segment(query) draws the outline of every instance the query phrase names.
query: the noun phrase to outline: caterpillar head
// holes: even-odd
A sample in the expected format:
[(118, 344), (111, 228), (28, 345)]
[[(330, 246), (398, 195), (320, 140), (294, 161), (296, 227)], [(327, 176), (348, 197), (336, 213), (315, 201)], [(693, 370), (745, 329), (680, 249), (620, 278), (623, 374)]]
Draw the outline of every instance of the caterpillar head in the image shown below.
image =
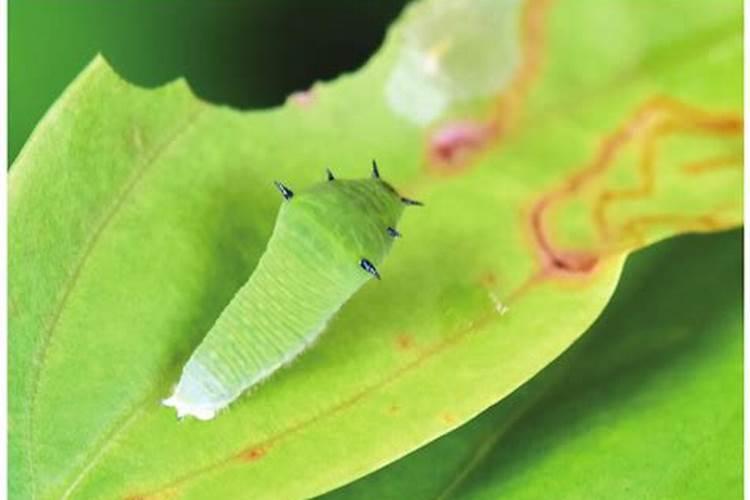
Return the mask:
[(422, 206), (420, 202), (401, 196), (392, 185), (381, 178), (377, 163), (373, 160), (371, 177), (360, 179), (337, 179), (330, 169), (326, 169), (326, 180), (297, 194), (279, 181), (274, 182), (285, 200), (279, 215), (279, 230), (293, 232), (300, 243), (310, 249), (310, 254), (323, 253), (325, 261), (318, 265), (345, 266), (347, 262), (374, 277), (380, 279), (378, 268), (391, 246), (394, 239), (402, 236), (396, 227), (404, 208), (410, 206)]

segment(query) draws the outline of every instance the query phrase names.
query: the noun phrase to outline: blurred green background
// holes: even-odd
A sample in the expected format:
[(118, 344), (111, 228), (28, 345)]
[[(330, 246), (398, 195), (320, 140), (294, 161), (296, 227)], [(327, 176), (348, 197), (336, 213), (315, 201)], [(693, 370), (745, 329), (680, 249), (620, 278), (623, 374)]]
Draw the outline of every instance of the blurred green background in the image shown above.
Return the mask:
[(39, 119), (81, 69), (100, 51), (126, 80), (150, 88), (184, 76), (196, 94), (207, 100), (245, 109), (279, 105), (290, 92), (307, 88), (316, 80), (325, 80), (360, 67), (381, 43), (387, 26), (400, 12), (407, 0), (367, 0), (363, 1), (323, 0), (304, 2), (289, 0), (170, 0), (155, 2), (148, 0), (120, 0), (113, 2), (94, 0), (10, 0), (9, 6), (8, 50), (9, 132), (9, 165), (13, 161)]

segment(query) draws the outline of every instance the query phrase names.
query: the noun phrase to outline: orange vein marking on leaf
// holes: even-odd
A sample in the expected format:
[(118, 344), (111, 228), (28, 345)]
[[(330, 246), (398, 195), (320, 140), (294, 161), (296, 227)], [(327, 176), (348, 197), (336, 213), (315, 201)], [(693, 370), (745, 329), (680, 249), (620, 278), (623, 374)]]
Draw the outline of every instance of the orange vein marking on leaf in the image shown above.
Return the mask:
[(716, 231), (728, 226), (728, 223), (720, 218), (718, 214), (710, 214), (699, 216), (693, 215), (671, 214), (658, 214), (638, 217), (630, 220), (624, 225), (623, 230), (637, 245), (644, 245), (647, 241), (646, 229), (656, 226), (666, 226), (676, 229), (681, 232), (698, 231)]
[(506, 134), (515, 124), (518, 120), (523, 103), (533, 83), (540, 71), (543, 59), (545, 40), (545, 29), (548, 12), (552, 4), (552, 0), (528, 0), (524, 7), (523, 16), (522, 64), (507, 93), (499, 96), (493, 119), (494, 126), (498, 134)]
[(683, 166), (682, 171), (687, 174), (691, 174), (698, 175), (718, 171), (733, 169), (737, 169), (741, 170), (743, 165), (743, 156), (739, 155), (730, 155), (714, 157), (691, 163)]
[(436, 129), (429, 131), (426, 148), (427, 168), (432, 173), (440, 175), (452, 175), (464, 172), (477, 159), (477, 154), (506, 135), (518, 119), (522, 105), (541, 66), (544, 43), (544, 30), (547, 14), (552, 0), (527, 0), (523, 7), (522, 23), (523, 31), (521, 64), (506, 92), (498, 96), (497, 101), (489, 117), (481, 120), (466, 119), (442, 124)]
[[(733, 115), (713, 115), (698, 109), (676, 101), (662, 99), (649, 103), (641, 110), (641, 114), (650, 113), (654, 118), (645, 131), (639, 166), (640, 185), (633, 189), (613, 190), (605, 190), (598, 196), (594, 209), (594, 217), (599, 233), (605, 240), (611, 237), (606, 215), (607, 210), (612, 203), (621, 200), (631, 200), (647, 198), (652, 195), (655, 185), (655, 161), (658, 151), (658, 146), (664, 136), (682, 132), (700, 133), (707, 135), (736, 135), (742, 133), (743, 125), (742, 119)], [(682, 171), (693, 173), (725, 167), (728, 161), (738, 162), (738, 157), (735, 155), (709, 159), (689, 165)]]
[(247, 462), (252, 462), (258, 460), (263, 457), (266, 453), (266, 448), (262, 447), (255, 447), (247, 450), (239, 454), (238, 457), (241, 460)]
[(642, 181), (640, 186), (634, 189), (614, 191), (604, 191), (598, 198), (592, 213), (600, 233), (604, 238), (608, 234), (605, 215), (607, 204), (619, 199), (648, 197), (653, 189), (653, 160), (657, 139), (662, 135), (675, 130), (724, 135), (741, 134), (743, 126), (742, 118), (733, 114), (712, 114), (668, 98), (658, 97), (645, 102), (631, 119), (609, 136), (605, 137), (595, 157), (581, 169), (564, 181), (562, 185), (539, 198), (530, 211), (530, 225), (534, 240), (542, 255), (542, 273), (561, 271), (565, 273), (578, 273), (592, 271), (599, 257), (596, 253), (584, 250), (568, 251), (557, 248), (550, 240), (545, 219), (548, 212), (562, 201), (576, 196), (582, 188), (601, 176), (612, 167), (614, 159), (628, 144), (641, 137), (645, 144), (639, 167)]
[(647, 226), (654, 225), (663, 225), (678, 226), (685, 230), (703, 228), (711, 230), (715, 230), (722, 226), (720, 222), (714, 215), (708, 215), (697, 217), (689, 215), (680, 215), (658, 214), (659, 215), (646, 216), (640, 217), (629, 221), (626, 227), (633, 230)]
[(31, 484), (35, 485), (33, 464), (34, 442), (34, 419), (37, 396), (49, 346), (61, 316), (84, 267), (105, 230), (142, 180), (149, 169), (156, 161), (195, 121), (202, 108), (198, 108), (190, 114), (182, 125), (176, 129), (174, 133), (154, 149), (153, 153), (142, 162), (139, 168), (135, 171), (112, 203), (106, 210), (94, 227), (93, 231), (62, 289), (60, 299), (49, 320), (46, 327), (41, 336), (41, 344), (35, 356), (36, 362), (32, 365), (36, 368), (30, 373), (31, 387), (28, 406), (29, 410), (28, 451)]
[(644, 136), (640, 161), (638, 167), (641, 183), (636, 188), (616, 190), (604, 190), (597, 198), (593, 211), (594, 219), (600, 234), (606, 240), (609, 236), (609, 230), (606, 218), (606, 212), (610, 205), (616, 201), (631, 200), (652, 196), (655, 182), (654, 163), (657, 147), (657, 139), (664, 135), (672, 128), (668, 125), (654, 126), (654, 130)]
[[(657, 214), (638, 216), (625, 222), (619, 230), (620, 242), (613, 247), (609, 253), (617, 252), (645, 246), (648, 240), (645, 230), (655, 226), (669, 226), (677, 232), (700, 231), (715, 231), (729, 226), (732, 222), (723, 220), (718, 216), (726, 210), (734, 210), (741, 211), (741, 204), (731, 203), (724, 206), (716, 207), (713, 214), (699, 215), (675, 214)], [(684, 165), (681, 169), (685, 174), (698, 175), (725, 170), (742, 168), (742, 157), (734, 155), (729, 155), (702, 160)], [(638, 193), (634, 189), (632, 198), (645, 197), (651, 194), (652, 185)], [(607, 222), (602, 215), (600, 221), (600, 233), (609, 234), (605, 231)]]

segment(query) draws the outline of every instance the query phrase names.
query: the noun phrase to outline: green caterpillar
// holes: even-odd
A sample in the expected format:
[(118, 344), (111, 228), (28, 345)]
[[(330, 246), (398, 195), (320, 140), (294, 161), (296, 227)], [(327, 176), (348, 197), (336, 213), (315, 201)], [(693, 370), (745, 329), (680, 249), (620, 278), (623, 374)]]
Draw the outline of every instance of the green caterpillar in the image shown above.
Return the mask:
[(210, 419), (249, 389), (295, 358), (315, 341), (331, 318), (352, 295), (371, 277), (381, 279), (376, 267), (382, 262), (399, 232), (395, 229), (405, 205), (422, 205), (416, 201), (400, 196), (392, 186), (380, 178), (377, 165), (373, 160), (372, 178), (339, 181), (328, 169), (327, 180), (297, 194), (279, 182), (274, 182), (284, 198), (273, 232), (266, 249), (250, 279), (235, 295), (183, 368), (181, 377), (173, 394), (162, 404), (175, 408), (179, 417), (190, 415), (202, 420)]

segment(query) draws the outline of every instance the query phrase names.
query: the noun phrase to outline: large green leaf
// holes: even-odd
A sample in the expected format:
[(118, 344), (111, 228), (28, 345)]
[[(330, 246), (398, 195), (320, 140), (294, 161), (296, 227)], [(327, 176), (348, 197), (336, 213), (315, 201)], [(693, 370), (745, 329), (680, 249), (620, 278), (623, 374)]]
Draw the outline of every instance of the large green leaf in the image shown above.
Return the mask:
[[(201, 103), (181, 81), (150, 92), (121, 81), (99, 58), (75, 81), (38, 127), (11, 170), (9, 201), (10, 235), (10, 449), (12, 493), (21, 497), (106, 497), (136, 495), (284, 498), (319, 494), (388, 463), (470, 419), (520, 386), (565, 350), (598, 316), (614, 287), (627, 251), (681, 231), (721, 229), (741, 222), (741, 6), (734, 1), (691, 6), (681, 2), (443, 2), (428, 0), (412, 6), (390, 33), (382, 50), (361, 73), (297, 96), (278, 111), (243, 113)], [(209, 423), (177, 420), (157, 403), (177, 380), (180, 368), (234, 292), (248, 278), (268, 239), (279, 200), (270, 185), (275, 177), (301, 187), (323, 178), (325, 165), (343, 177), (363, 176), (372, 156), (377, 157), (383, 174), (406, 194), (426, 201), (427, 209), (409, 211), (400, 229), (405, 235), (384, 266), (382, 283), (368, 284), (339, 314), (319, 344), (292, 366)]]
[(610, 304), (591, 330), (568, 351), (510, 397), (466, 425), (392, 465), (325, 497), (329, 499), (371, 498), (386, 499), (484, 498), (533, 499), (546, 497), (553, 490), (556, 498), (724, 498), (742, 498), (742, 284), (741, 231), (717, 236), (688, 237), (663, 244), (637, 256), (626, 267), (622, 281)]

